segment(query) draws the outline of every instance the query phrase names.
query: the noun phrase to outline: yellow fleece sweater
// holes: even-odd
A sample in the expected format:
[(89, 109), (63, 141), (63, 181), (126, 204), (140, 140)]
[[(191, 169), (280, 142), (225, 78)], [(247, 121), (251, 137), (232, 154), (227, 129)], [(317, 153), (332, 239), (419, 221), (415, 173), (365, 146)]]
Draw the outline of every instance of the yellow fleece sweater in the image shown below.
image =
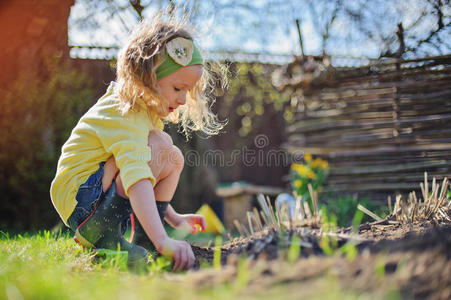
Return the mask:
[[(119, 169), (122, 182), (127, 195), (130, 187), (139, 180), (149, 178), (155, 187), (155, 179), (148, 164), (151, 158), (151, 152), (148, 143), (148, 135), (151, 130), (156, 129), (163, 130), (163, 122), (154, 114), (150, 114), (144, 109), (131, 111), (123, 116), (119, 110), (119, 97), (115, 91), (115, 83), (112, 82), (103, 96), (81, 118), (62, 148), (62, 152), (58, 162), (57, 171), (50, 188), (52, 202), (65, 224), (77, 205), (76, 195), (79, 188), (98, 168), (100, 162), (106, 161), (113, 155)], [(141, 106), (145, 105), (140, 101)]]

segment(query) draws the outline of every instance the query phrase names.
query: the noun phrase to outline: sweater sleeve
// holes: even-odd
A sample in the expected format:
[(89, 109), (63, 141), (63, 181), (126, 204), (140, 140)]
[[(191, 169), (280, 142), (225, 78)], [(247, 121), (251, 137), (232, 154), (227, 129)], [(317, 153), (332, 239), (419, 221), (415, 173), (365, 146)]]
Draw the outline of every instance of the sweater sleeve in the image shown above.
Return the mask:
[(129, 196), (129, 188), (137, 182), (143, 179), (150, 179), (154, 187), (157, 182), (148, 164), (151, 158), (151, 150), (148, 144), (149, 123), (144, 118), (137, 116), (135, 118), (119, 117), (105, 119), (102, 121), (103, 125), (97, 132), (102, 145), (107, 153), (111, 153), (114, 156), (116, 164), (119, 169), (122, 182), (126, 195)]

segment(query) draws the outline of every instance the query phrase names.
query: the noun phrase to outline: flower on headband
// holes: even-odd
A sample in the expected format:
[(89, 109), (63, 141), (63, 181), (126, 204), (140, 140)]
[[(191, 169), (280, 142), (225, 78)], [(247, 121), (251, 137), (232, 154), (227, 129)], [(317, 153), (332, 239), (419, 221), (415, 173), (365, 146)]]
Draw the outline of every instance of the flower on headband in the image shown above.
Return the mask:
[(170, 57), (177, 63), (183, 66), (187, 65), (191, 62), (193, 53), (193, 44), (190, 40), (180, 37), (170, 40), (166, 45), (166, 49)]

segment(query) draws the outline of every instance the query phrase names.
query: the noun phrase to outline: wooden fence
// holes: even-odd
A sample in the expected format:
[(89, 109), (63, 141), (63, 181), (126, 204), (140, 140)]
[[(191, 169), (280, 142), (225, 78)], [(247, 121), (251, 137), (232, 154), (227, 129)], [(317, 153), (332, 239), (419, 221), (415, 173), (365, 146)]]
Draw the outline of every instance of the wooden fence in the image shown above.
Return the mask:
[[(451, 55), (414, 60), (385, 62), (358, 68), (336, 70), (329, 67), (312, 80), (312, 76), (297, 76), (300, 80), (294, 80), (295, 76), (288, 74), (284, 87), (292, 91), (293, 102), (297, 102), (297, 110), (294, 123), (288, 127), (288, 143), (284, 146), (292, 153), (301, 151), (322, 157), (329, 161), (330, 169), (328, 185), (332, 191), (348, 193), (370, 194), (372, 198), (381, 200), (398, 192), (403, 194), (415, 190), (419, 190), (419, 183), (424, 177), (424, 172), (428, 171), (430, 180), (434, 176), (438, 179), (451, 175)], [(301, 78), (310, 78), (307, 83)]]

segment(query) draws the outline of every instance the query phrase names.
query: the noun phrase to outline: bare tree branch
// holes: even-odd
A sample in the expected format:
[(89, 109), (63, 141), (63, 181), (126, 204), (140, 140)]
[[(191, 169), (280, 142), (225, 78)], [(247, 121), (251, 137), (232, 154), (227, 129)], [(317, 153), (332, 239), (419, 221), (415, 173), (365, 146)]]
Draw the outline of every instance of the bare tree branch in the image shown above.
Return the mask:
[[(143, 6), (142, 5), (140, 0), (129, 0), (130, 3), (133, 8), (137, 13), (139, 17), (140, 20), (144, 19), (142, 13), (145, 7)], [(169, 2), (172, 4), (172, 1)]]
[(417, 43), (415, 46), (409, 47), (406, 49), (406, 53), (407, 51), (411, 51), (413, 52), (417, 49), (424, 44), (431, 43), (432, 38), (434, 38), (438, 33), (444, 29), (449, 28), (450, 28), (451, 24), (451, 22), (448, 22), (448, 23), (439, 29), (434, 31), (431, 31), (429, 35), (426, 38), (419, 41)]
[(341, 0), (337, 0), (335, 3), (335, 6), (333, 11), (329, 20), (326, 24), (325, 28), (324, 33), (322, 36), (322, 55), (325, 56), (326, 54), (326, 44), (329, 37), (329, 30), (336, 18), (339, 11), (341, 7), (342, 2)]
[[(169, 0), (77, 0), (77, 4), (85, 6), (78, 13), (78, 18), (75, 22), (77, 29), (82, 32), (89, 44), (100, 44), (104, 41), (93, 41), (99, 32), (107, 31), (109, 26), (114, 26), (118, 32), (108, 32), (118, 40), (135, 25), (130, 22), (134, 17), (137, 21), (145, 17), (148, 8), (157, 9), (166, 8), (170, 5), (183, 6), (187, 11), (191, 11), (190, 20), (193, 25), (204, 24), (206, 19), (215, 19), (214, 28), (208, 28), (214, 42), (218, 44), (217, 48), (241, 50), (246, 43), (262, 49), (274, 42), (274, 37), (282, 33), (286, 39), (290, 37), (295, 29), (293, 25), (296, 19), (307, 20), (301, 24), (304, 31), (309, 19), (312, 23), (314, 38), (305, 36), (304, 43), (306, 52), (313, 47), (320, 53), (346, 51), (352, 49), (363, 56), (366, 49), (372, 48), (372, 55), (383, 53), (416, 55), (423, 52), (436, 53), (437, 45), (441, 52), (446, 52), (450, 47), (446, 34), (450, 32), (449, 0), (405, 0), (401, 1), (383, 0), (355, 0), (351, 1), (335, 0), (269, 0), (263, 1), (229, 0), (216, 1), (184, 0), (175, 1)], [(403, 23), (403, 46), (399, 43), (401, 39), (396, 37), (395, 25)], [(319, 38), (319, 43), (311, 44)], [(407, 12), (406, 8), (413, 9)], [(215, 32), (216, 27), (221, 29)]]

